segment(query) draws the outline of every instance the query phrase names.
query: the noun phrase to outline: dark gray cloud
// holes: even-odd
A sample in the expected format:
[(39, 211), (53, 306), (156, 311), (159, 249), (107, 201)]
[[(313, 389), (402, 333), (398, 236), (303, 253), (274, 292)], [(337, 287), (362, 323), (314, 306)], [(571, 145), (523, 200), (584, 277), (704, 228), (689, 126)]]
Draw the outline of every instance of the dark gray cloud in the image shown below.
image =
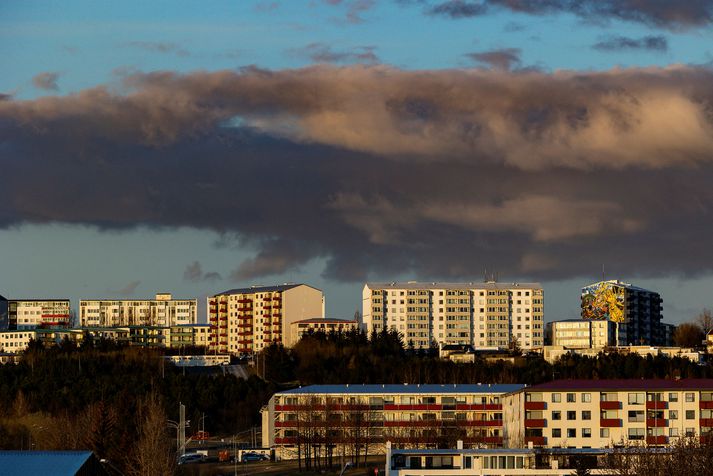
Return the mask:
[(50, 91), (57, 91), (59, 90), (57, 82), (59, 78), (59, 73), (55, 72), (43, 72), (33, 77), (32, 82), (36, 88), (45, 90)]
[(117, 294), (124, 296), (129, 296), (133, 295), (140, 284), (142, 282), (139, 280), (134, 280), (136, 281), (132, 281), (127, 284), (122, 288), (116, 291)]
[(505, 49), (500, 49), (478, 52), (471, 53), (464, 55), (476, 62), (485, 64), (492, 68), (502, 70), (509, 70), (520, 64), (520, 49), (514, 48), (503, 48)]
[(216, 272), (204, 272), (201, 263), (198, 261), (194, 261), (187, 266), (184, 272), (184, 280), (192, 282), (213, 281), (222, 279), (221, 275)]
[[(234, 246), (258, 248), (255, 258), (235, 264), (231, 279), (246, 280), (283, 273), (316, 259), (325, 260), (325, 275), (347, 281), (407, 274), (426, 279), (477, 279), (487, 267), (507, 276), (545, 280), (591, 274), (605, 264), (608, 273), (649, 276), (677, 273), (691, 275), (713, 271), (713, 252), (708, 239), (713, 229), (713, 115), (713, 72), (706, 68), (620, 69), (604, 72), (515, 72), (480, 70), (412, 71), (358, 65), (275, 71), (254, 69), (186, 74), (162, 72), (126, 76), (123, 94), (99, 86), (69, 96), (0, 101), (0, 166), (7, 180), (0, 190), (0, 226), (50, 222), (90, 224), (107, 229), (190, 226), (239, 237)], [(209, 274), (193, 266), (188, 277)]]
[(379, 63), (379, 59), (375, 52), (375, 46), (360, 46), (344, 50), (335, 50), (329, 45), (324, 43), (316, 42), (301, 48), (288, 50), (288, 54), (292, 56), (307, 58), (316, 63), (333, 63), (348, 64), (353, 63), (374, 64)]
[(131, 47), (141, 49), (147, 51), (164, 54), (174, 54), (178, 56), (185, 57), (190, 55), (191, 53), (177, 44), (170, 42), (140, 41), (134, 41), (126, 44)]
[(621, 36), (614, 36), (603, 38), (592, 46), (595, 49), (602, 51), (642, 50), (647, 50), (663, 52), (668, 50), (668, 43), (666, 37), (658, 35), (654, 36), (647, 36), (639, 38), (632, 38)]
[(533, 15), (541, 15), (563, 13), (571, 13), (584, 19), (594, 21), (619, 20), (645, 24), (650, 26), (661, 27), (673, 30), (709, 26), (713, 20), (713, 0), (669, 1), (665, 0), (529, 0), (440, 0), (426, 3), (426, 9), (429, 14), (449, 17), (454, 19), (481, 16), (502, 9)]

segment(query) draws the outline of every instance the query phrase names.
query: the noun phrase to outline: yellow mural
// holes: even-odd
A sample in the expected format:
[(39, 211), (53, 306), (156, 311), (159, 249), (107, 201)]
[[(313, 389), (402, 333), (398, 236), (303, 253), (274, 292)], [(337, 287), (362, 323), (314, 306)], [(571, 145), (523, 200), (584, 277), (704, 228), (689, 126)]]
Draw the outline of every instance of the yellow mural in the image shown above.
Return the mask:
[(609, 320), (620, 323), (625, 321), (624, 309), (625, 293), (623, 287), (615, 285), (611, 283), (602, 282), (588, 287), (583, 290), (582, 301), (582, 317), (586, 319)]

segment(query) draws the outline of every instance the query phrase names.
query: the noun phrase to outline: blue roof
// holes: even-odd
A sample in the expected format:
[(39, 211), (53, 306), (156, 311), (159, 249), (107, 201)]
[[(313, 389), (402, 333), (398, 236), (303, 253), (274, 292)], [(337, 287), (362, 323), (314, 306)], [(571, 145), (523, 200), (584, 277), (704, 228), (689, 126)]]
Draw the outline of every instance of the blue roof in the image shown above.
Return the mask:
[(518, 391), (526, 386), (521, 384), (407, 384), (349, 384), (345, 385), (314, 385), (295, 388), (277, 393), (284, 394), (395, 394), (466, 394), (489, 393), (506, 393)]
[(92, 451), (0, 451), (0, 473), (4, 476), (42, 476), (51, 474), (58, 476), (70, 475), (74, 476), (89, 459), (92, 455)]

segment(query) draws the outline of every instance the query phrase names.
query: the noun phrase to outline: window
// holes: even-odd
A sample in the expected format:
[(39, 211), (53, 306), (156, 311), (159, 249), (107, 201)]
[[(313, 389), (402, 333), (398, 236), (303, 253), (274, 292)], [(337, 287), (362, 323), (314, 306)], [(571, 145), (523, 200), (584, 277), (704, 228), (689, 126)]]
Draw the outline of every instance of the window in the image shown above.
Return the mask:
[(559, 411), (552, 411), (552, 420), (561, 420), (561, 412)]
[(570, 438), (576, 438), (576, 429), (574, 428), (568, 428), (567, 431), (567, 437)]
[(559, 393), (553, 393), (552, 396), (552, 402), (555, 403), (560, 403), (561, 401), (561, 394)]
[(677, 402), (678, 400), (678, 394), (676, 393), (669, 393), (669, 402)]
[(610, 434), (609, 432), (609, 428), (601, 428), (600, 431), (600, 437), (603, 438), (609, 438)]
[(628, 411), (628, 421), (631, 422), (644, 422), (645, 418), (644, 411)]
[(561, 429), (557, 428), (553, 428), (555, 429), (552, 429), (552, 437), (555, 438), (560, 438), (561, 436)]
[(575, 403), (576, 401), (576, 394), (572, 393), (567, 393), (566, 397), (566, 401), (569, 403)]
[(583, 393), (582, 396), (582, 402), (585, 403), (590, 403), (591, 401), (591, 393)]
[(582, 420), (591, 420), (591, 411), (582, 411)]
[(685, 413), (685, 417), (687, 420), (691, 420), (695, 419), (695, 410), (686, 410)]
[(686, 428), (685, 431), (685, 436), (688, 437), (694, 437), (695, 435), (695, 428)]
[(645, 435), (645, 429), (643, 428), (629, 428), (628, 431), (628, 438), (631, 440), (643, 440)]
[(670, 427), (672, 428), (669, 428), (669, 436), (673, 437), (677, 437), (678, 435), (678, 428), (674, 427)]
[(670, 410), (669, 413), (669, 419), (672, 420), (677, 420), (678, 418), (678, 410)]
[(685, 401), (689, 403), (691, 402), (695, 402), (695, 394), (692, 392), (687, 392), (685, 395)]
[(567, 420), (576, 420), (576, 411), (567, 411)]
[(582, 431), (582, 437), (585, 438), (590, 438), (591, 436), (591, 428), (583, 428)]
[(631, 405), (641, 405), (645, 404), (645, 394), (643, 393), (629, 393), (628, 396), (628, 403)]

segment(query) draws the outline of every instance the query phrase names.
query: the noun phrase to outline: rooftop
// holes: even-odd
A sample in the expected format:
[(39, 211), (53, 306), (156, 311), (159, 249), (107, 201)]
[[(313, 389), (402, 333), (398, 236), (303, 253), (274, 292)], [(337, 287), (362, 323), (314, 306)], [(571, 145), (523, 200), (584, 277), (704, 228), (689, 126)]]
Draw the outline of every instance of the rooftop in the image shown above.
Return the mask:
[(558, 380), (528, 387), (527, 391), (550, 390), (670, 390), (703, 389), (713, 389), (713, 379), (682, 379), (678, 380), (672, 379), (606, 379), (602, 380)]
[(50, 474), (63, 476), (76, 475), (92, 456), (92, 452), (88, 451), (0, 451), (0, 463), (1, 473), (5, 476), (37, 476)]
[(619, 280), (607, 280), (593, 283), (583, 287), (582, 289), (583, 291), (588, 288), (594, 287), (604, 283), (609, 284), (616, 285), (630, 290), (646, 292), (653, 293), (657, 292), (638, 287), (633, 285)]
[(446, 282), (426, 282), (408, 281), (406, 282), (367, 282), (365, 285), (371, 289), (444, 289), (459, 290), (482, 289), (493, 289), (502, 290), (518, 288), (529, 289), (542, 289), (541, 283), (516, 283), (494, 282), (490, 281), (486, 282), (464, 282), (460, 283)]
[(352, 324), (356, 323), (356, 321), (352, 319), (324, 318), (308, 318), (310, 319), (305, 319), (293, 322), (293, 324), (308, 323), (343, 323), (347, 324), (351, 323)]
[(314, 385), (296, 388), (280, 392), (278, 394), (467, 394), (490, 393), (508, 393), (515, 392), (523, 388), (523, 384), (454, 384), (450, 385), (444, 384), (348, 384), (344, 385)]
[(234, 294), (250, 294), (260, 292), (279, 292), (291, 289), (300, 286), (306, 286), (311, 287), (314, 289), (318, 289), (311, 286), (307, 285), (303, 283), (285, 283), (281, 285), (261, 286), (254, 286), (242, 288), (237, 288), (218, 293), (213, 296), (216, 296)]

